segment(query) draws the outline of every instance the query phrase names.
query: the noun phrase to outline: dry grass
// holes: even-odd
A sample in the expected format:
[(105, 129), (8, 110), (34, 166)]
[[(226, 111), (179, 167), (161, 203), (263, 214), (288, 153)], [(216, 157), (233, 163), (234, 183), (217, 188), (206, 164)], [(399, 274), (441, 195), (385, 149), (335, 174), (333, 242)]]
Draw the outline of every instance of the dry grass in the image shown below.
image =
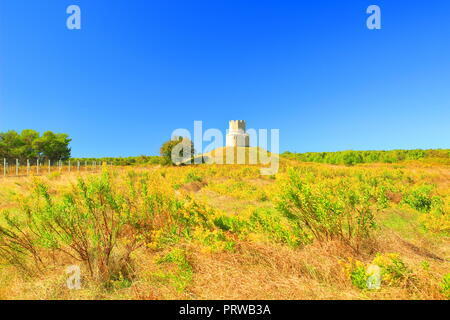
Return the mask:
[[(260, 176), (258, 167), (251, 166), (209, 166), (170, 168), (163, 167), (133, 168), (137, 172), (161, 175), (180, 200), (188, 198), (207, 204), (218, 215), (245, 217), (254, 209), (259, 208), (274, 210), (274, 203), (285, 175), (285, 169), (294, 167), (319, 173), (324, 179), (330, 175), (335, 179), (345, 179), (366, 172), (368, 177), (381, 176), (387, 172), (392, 175), (401, 174), (402, 178), (395, 182), (386, 194), (390, 206), (377, 212), (376, 220), (379, 227), (357, 252), (339, 241), (315, 242), (296, 247), (273, 241), (265, 235), (257, 234), (244, 235), (225, 231), (226, 238), (235, 244), (232, 250), (212, 249), (211, 244), (201, 244), (197, 238), (180, 239), (167, 245), (142, 247), (132, 254), (134, 273), (133, 281), (129, 284), (106, 288), (100, 283), (88, 278), (83, 278), (83, 288), (79, 290), (69, 290), (66, 285), (65, 266), (74, 263), (61, 256), (54, 258), (60, 262), (40, 274), (27, 278), (10, 265), (0, 265), (0, 299), (241, 299), (444, 299), (439, 286), (444, 275), (450, 273), (450, 239), (446, 233), (433, 232), (424, 229), (421, 218), (423, 214), (402, 204), (403, 194), (415, 185), (426, 183), (434, 184), (436, 192), (446, 202), (444, 209), (448, 208), (450, 196), (450, 171), (448, 165), (411, 162), (393, 165), (375, 164), (352, 167), (299, 163), (292, 160), (282, 160), (280, 173), (274, 178)], [(397, 253), (412, 272), (414, 280), (409, 286), (383, 286), (381, 290), (361, 290), (354, 286), (342, 267), (342, 261), (351, 258), (369, 265), (377, 253)], [(21, 200), (31, 193), (34, 176), (0, 179), (0, 211), (18, 209), (21, 204)], [(87, 177), (96, 173), (84, 172), (45, 176), (38, 178), (50, 186), (50, 193), (57, 196), (71, 189), (79, 176)], [(178, 248), (184, 253), (187, 265), (193, 270), (183, 271), (177, 263), (160, 263), (158, 259)], [(123, 177), (129, 172), (130, 168), (116, 168), (116, 174)], [(193, 172), (199, 176), (199, 181), (188, 181), (187, 176)], [(180, 279), (179, 271), (193, 276), (187, 280)]]

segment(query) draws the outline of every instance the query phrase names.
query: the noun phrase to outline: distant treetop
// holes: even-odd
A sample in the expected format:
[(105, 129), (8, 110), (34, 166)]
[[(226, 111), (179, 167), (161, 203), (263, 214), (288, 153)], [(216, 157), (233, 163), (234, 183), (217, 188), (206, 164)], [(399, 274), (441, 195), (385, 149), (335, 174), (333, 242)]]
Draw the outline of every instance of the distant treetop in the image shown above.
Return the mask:
[(415, 150), (401, 150), (379, 151), (355, 151), (323, 152), (296, 153), (286, 152), (282, 154), (283, 157), (297, 160), (305, 162), (313, 162), (335, 164), (354, 165), (360, 163), (394, 163), (407, 160), (418, 160), (426, 158), (439, 158), (450, 159), (450, 150), (446, 149), (430, 150), (425, 150), (417, 149)]
[(69, 145), (71, 141), (67, 133), (55, 133), (51, 131), (46, 131), (41, 135), (37, 131), (30, 129), (25, 129), (20, 134), (13, 130), (5, 132), (0, 132), (0, 158), (15, 159), (23, 160), (35, 158), (46, 159), (54, 161), (59, 160), (66, 160), (70, 158), (71, 152)]

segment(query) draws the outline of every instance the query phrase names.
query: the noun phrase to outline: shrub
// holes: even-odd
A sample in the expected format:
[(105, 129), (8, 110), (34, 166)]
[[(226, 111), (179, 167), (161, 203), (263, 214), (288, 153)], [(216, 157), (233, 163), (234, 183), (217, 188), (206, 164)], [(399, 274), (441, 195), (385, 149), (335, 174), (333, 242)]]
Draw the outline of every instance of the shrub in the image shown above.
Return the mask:
[(248, 228), (248, 224), (246, 221), (242, 221), (239, 217), (233, 217), (222, 215), (216, 217), (213, 221), (215, 225), (216, 226), (221, 229), (225, 231), (230, 231), (235, 233), (239, 233), (244, 231), (244, 230)]
[(234, 246), (235, 244), (232, 240), (228, 239), (227, 235), (223, 231), (219, 229), (210, 229), (199, 226), (194, 229), (193, 233), (193, 237), (194, 241), (199, 242), (203, 246), (207, 248), (211, 252), (220, 252), (225, 250), (230, 251), (234, 250)]
[(215, 226), (225, 231), (236, 234), (241, 238), (257, 237), (264, 238), (277, 243), (286, 244), (292, 247), (297, 247), (310, 241), (303, 231), (299, 230), (296, 225), (289, 224), (289, 221), (274, 209), (258, 208), (256, 209), (249, 209), (249, 215), (242, 214), (239, 216), (228, 216), (222, 215), (215, 217), (213, 221)]
[(342, 267), (342, 269), (354, 286), (360, 289), (367, 289), (367, 281), (369, 276), (366, 272), (366, 267), (364, 263), (358, 260), (354, 260), (350, 257), (347, 262), (345, 261), (339, 261), (339, 263)]
[(386, 188), (385, 186), (381, 186), (378, 192), (377, 203), (380, 209), (384, 209), (388, 207), (389, 199), (386, 194)]
[(331, 152), (309, 153), (296, 153), (286, 152), (281, 155), (284, 157), (290, 159), (295, 159), (300, 161), (324, 163), (353, 165), (357, 163), (373, 163), (377, 162), (392, 163), (408, 160), (418, 160), (426, 158), (439, 158), (443, 160), (448, 160), (450, 156), (450, 150), (402, 150), (380, 151), (349, 151)]
[(432, 199), (431, 194), (434, 188), (433, 186), (429, 185), (422, 185), (413, 189), (404, 196), (402, 202), (408, 205), (412, 208), (422, 212), (429, 212), (431, 208), (433, 200)]
[(357, 263), (351, 272), (350, 277), (351, 280), (353, 285), (360, 289), (366, 289), (367, 287), (367, 282), (368, 276), (366, 273), (366, 269), (364, 265), (364, 264)]
[(272, 209), (265, 209), (261, 208), (253, 211), (253, 212), (249, 218), (248, 225), (248, 229), (251, 231), (267, 235), (269, 239), (276, 242), (286, 244), (292, 247), (297, 247), (308, 242), (309, 240), (307, 236), (297, 225), (291, 225), (283, 221), (284, 217), (279, 213)]
[(450, 273), (449, 273), (444, 276), (442, 281), (440, 285), (441, 289), (441, 293), (448, 299), (450, 300)]
[(347, 151), (342, 153), (342, 161), (345, 165), (350, 166), (354, 165), (358, 163), (362, 163), (363, 161), (362, 157), (359, 153), (352, 151)]
[[(157, 264), (164, 266), (164, 270), (154, 275), (161, 280), (166, 281), (173, 285), (178, 291), (184, 291), (189, 284), (192, 280), (193, 275), (193, 271), (192, 267), (187, 259), (184, 251), (178, 248), (174, 248), (165, 255), (157, 259)], [(169, 269), (166, 267), (171, 264), (175, 266), (175, 268)]]
[(202, 177), (198, 175), (196, 175), (194, 171), (190, 171), (186, 176), (185, 181), (185, 183), (196, 182), (202, 182)]
[(308, 182), (301, 178), (298, 171), (290, 169), (288, 181), (282, 188), (283, 190), (277, 203), (277, 209), (292, 221), (298, 224), (301, 229), (307, 230), (319, 241), (338, 239), (358, 249), (361, 239), (369, 237), (370, 231), (375, 227), (374, 218), (369, 203), (368, 195), (364, 191), (354, 187), (342, 180), (337, 183), (327, 182)]
[[(34, 268), (44, 269), (49, 263), (43, 259), (47, 253), (57, 251), (68, 258), (84, 263), (91, 276), (103, 282), (130, 274), (130, 254), (151, 239), (152, 231), (168, 223), (177, 207), (177, 202), (164, 192), (159, 192), (156, 186), (150, 191), (147, 185), (145, 177), (137, 183), (138, 175), (129, 174), (129, 189), (125, 190), (120, 186), (114, 187), (109, 172), (104, 172), (101, 176), (85, 181), (80, 179), (71, 192), (64, 194), (60, 197), (52, 196), (45, 184), (36, 181), (34, 194), (24, 205), (22, 209), (14, 214), (9, 213), (5, 214), (5, 225), (0, 228), (0, 257), (24, 270), (32, 272)], [(30, 265), (27, 261), (27, 257), (33, 257), (34, 264)]]
[(395, 286), (399, 286), (406, 287), (414, 281), (414, 276), (412, 272), (401, 259), (398, 254), (389, 254), (385, 255), (381, 254), (377, 254), (372, 263), (379, 266), (381, 268), (382, 282), (388, 285)]
[[(166, 142), (161, 146), (160, 150), (161, 160), (161, 164), (166, 165), (177, 165), (188, 162), (193, 160), (195, 152), (193, 143), (187, 138), (179, 137), (175, 140), (170, 140)], [(174, 155), (177, 159), (173, 158)]]

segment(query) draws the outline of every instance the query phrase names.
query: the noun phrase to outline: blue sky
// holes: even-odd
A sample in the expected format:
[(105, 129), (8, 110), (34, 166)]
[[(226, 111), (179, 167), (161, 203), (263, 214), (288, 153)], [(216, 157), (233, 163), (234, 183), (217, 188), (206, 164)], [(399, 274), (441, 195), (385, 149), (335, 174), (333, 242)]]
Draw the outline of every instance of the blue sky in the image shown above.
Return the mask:
[[(193, 120), (202, 120), (204, 127), (225, 130), (230, 119), (245, 119), (250, 128), (279, 128), (281, 149), (299, 152), (317, 151), (431, 148), (450, 148), (450, 4), (449, 0), (417, 1), (395, 0), (384, 1), (316, 0), (307, 1), (265, 0), (0, 0), (0, 131), (32, 128), (41, 131), (50, 130), (69, 133), (72, 138), (72, 155), (76, 157), (129, 156), (158, 153), (160, 145), (178, 128), (193, 129)], [(79, 5), (82, 12), (82, 30), (66, 29), (66, 8), (73, 3)], [(380, 5), (382, 12), (382, 30), (368, 30), (366, 8), (372, 4)]]

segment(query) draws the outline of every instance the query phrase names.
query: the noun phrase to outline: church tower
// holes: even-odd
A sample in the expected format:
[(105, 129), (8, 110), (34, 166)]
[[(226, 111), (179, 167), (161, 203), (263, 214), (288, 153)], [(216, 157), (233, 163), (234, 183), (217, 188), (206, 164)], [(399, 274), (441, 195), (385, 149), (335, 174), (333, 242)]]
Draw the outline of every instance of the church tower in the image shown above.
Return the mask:
[(226, 136), (226, 146), (229, 147), (249, 147), (250, 145), (249, 136), (246, 132), (246, 124), (244, 120), (232, 120), (230, 121), (229, 122), (229, 128), (228, 133)]

